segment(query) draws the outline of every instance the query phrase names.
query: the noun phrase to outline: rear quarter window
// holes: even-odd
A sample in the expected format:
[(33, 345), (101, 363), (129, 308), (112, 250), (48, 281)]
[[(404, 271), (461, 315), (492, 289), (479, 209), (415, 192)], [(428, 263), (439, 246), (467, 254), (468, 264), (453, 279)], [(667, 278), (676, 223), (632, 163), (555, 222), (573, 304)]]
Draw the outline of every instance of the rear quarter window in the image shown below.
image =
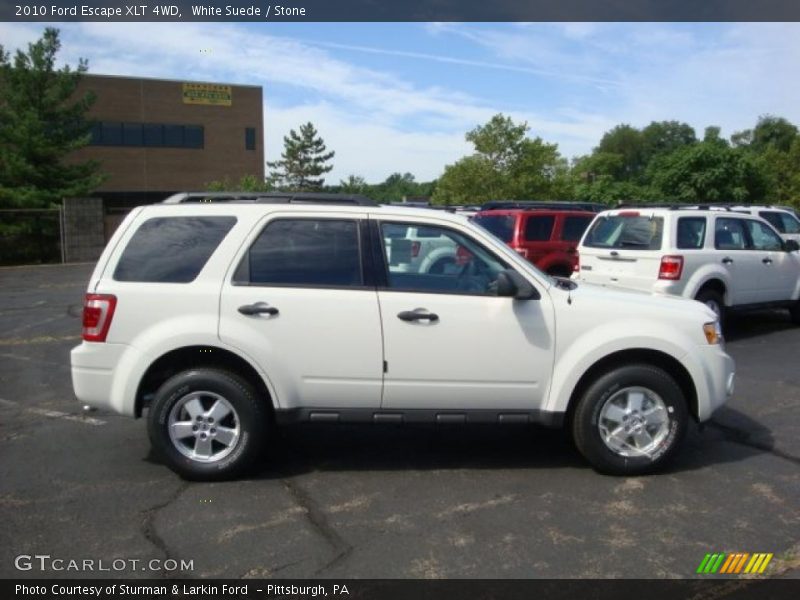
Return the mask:
[(562, 228), (562, 240), (578, 242), (586, 230), (593, 218), (594, 217), (582, 216), (566, 216), (564, 220)]
[(549, 241), (551, 237), (555, 221), (555, 216), (529, 216), (526, 220), (524, 237), (526, 241)]
[(482, 215), (478, 214), (473, 218), (473, 222), (496, 236), (503, 242), (508, 243), (512, 241), (517, 218), (517, 215)]
[(598, 217), (591, 226), (584, 241), (584, 245), (588, 247), (605, 248), (618, 248), (640, 250), (657, 250), (661, 248), (663, 228), (663, 218), (634, 215), (609, 215)]
[(196, 278), (218, 246), (237, 221), (235, 217), (165, 217), (147, 219), (133, 235), (125, 248), (112, 276), (117, 281), (171, 283), (189, 283)]

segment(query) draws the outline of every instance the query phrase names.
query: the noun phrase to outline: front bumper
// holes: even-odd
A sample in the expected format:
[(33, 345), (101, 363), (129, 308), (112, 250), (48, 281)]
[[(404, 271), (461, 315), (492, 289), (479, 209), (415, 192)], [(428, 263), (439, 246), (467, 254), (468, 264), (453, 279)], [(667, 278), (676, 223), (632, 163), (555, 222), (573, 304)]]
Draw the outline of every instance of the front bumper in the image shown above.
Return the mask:
[(697, 397), (697, 419), (701, 422), (708, 420), (716, 410), (720, 408), (734, 394), (735, 382), (735, 364), (733, 359), (726, 353), (721, 345), (696, 346), (682, 361), (690, 371), (696, 387)]

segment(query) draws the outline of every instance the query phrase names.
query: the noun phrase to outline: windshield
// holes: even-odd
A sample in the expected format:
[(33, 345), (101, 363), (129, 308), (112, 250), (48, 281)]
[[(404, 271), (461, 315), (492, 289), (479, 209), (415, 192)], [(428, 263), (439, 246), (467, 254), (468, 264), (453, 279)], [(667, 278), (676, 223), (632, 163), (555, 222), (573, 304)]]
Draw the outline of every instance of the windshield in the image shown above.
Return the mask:
[(514, 228), (516, 221), (516, 215), (488, 215), (480, 214), (474, 217), (472, 221), (494, 235), (505, 243), (511, 242), (513, 238)]
[(620, 215), (599, 216), (593, 223), (585, 237), (583, 245), (588, 247), (607, 248), (626, 248), (644, 250), (659, 250), (661, 245), (663, 226), (663, 218), (657, 217), (639, 216), (638, 213), (633, 215), (618, 214)]

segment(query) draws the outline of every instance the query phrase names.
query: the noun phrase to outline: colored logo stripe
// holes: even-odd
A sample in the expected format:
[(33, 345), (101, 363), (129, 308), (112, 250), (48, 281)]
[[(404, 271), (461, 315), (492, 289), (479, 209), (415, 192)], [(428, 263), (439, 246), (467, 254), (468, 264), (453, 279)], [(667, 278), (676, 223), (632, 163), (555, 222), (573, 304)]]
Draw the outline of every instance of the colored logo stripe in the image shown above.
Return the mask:
[(707, 553), (696, 570), (696, 573), (709, 574), (735, 574), (746, 573), (759, 574), (764, 573), (767, 566), (773, 557), (773, 553), (748, 553), (739, 552), (730, 554), (722, 553)]

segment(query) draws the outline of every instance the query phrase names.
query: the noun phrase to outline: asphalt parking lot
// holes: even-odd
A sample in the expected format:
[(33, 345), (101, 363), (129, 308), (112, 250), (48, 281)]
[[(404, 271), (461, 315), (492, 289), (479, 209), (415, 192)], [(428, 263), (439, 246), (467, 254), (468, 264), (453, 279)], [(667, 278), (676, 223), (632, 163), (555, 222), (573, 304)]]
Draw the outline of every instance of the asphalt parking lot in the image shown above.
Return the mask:
[(44, 554), (66, 559), (192, 559), (194, 570), (170, 575), (194, 577), (376, 577), (380, 578), (691, 577), (707, 552), (774, 552), (767, 576), (800, 578), (800, 332), (782, 312), (757, 313), (732, 321), (727, 348), (737, 361), (738, 378), (736, 396), (702, 431), (693, 426), (683, 451), (668, 473), (640, 478), (611, 478), (592, 472), (561, 432), (529, 428), (507, 429), (359, 428), (315, 425), (282, 430), (271, 444), (270, 460), (250, 479), (216, 484), (185, 483), (151, 456), (143, 422), (96, 411), (85, 418), (72, 395), (68, 351), (79, 342), (81, 302), (92, 265), (0, 269), (0, 577), (164, 576), (131, 568), (117, 572), (17, 571), (13, 563), (19, 554)]

